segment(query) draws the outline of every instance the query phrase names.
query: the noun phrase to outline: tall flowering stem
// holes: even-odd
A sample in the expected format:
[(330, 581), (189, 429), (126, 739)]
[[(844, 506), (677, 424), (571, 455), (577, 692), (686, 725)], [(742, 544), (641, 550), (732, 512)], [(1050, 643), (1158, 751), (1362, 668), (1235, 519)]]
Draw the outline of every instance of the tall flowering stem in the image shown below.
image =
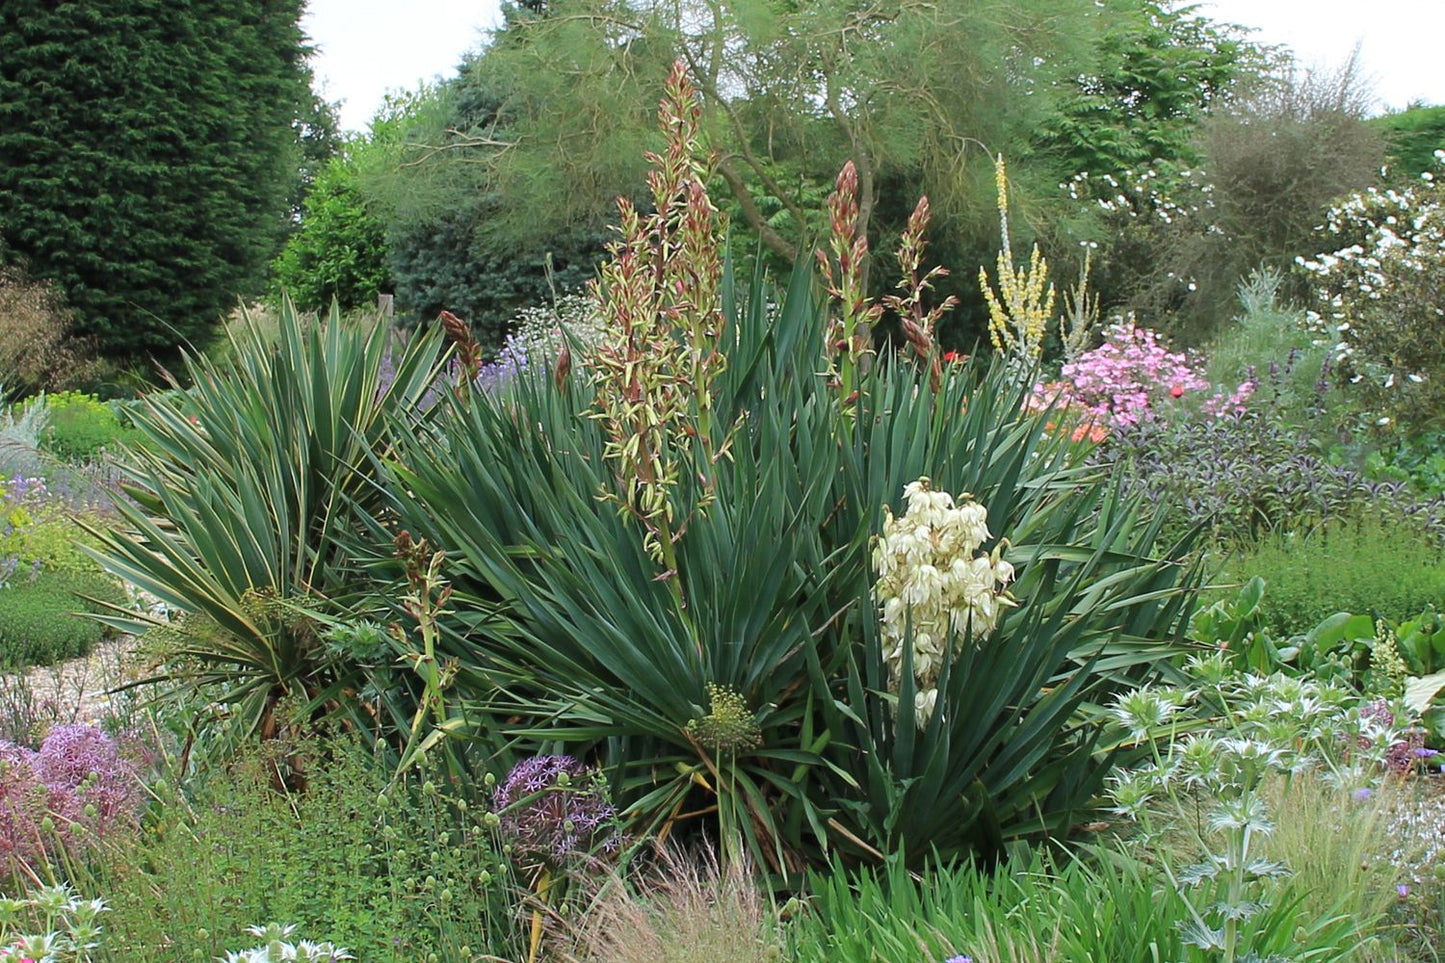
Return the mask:
[(995, 163), (1002, 246), (997, 260), (998, 294), (993, 290), (986, 268), (980, 268), (979, 281), (990, 312), (990, 335), (995, 348), (1009, 356), (1011, 363), (1024, 370), (1037, 362), (1042, 353), (1044, 337), (1055, 306), (1055, 291), (1052, 284), (1047, 284), (1048, 266), (1037, 245), (1033, 247), (1028, 267), (1021, 270), (1014, 263), (1008, 221), (1008, 182), (1005, 160), (999, 154)]
[(644, 524), (644, 546), (670, 577), (676, 570), (675, 542), (687, 522), (675, 501), (683, 469), (697, 470), (702, 491), (691, 510), (704, 511), (712, 498), (711, 477), (706, 467), (726, 452), (726, 439), (717, 444), (714, 437), (714, 382), (727, 365), (722, 347), (726, 321), (721, 308), (722, 255), (719, 238), (726, 232), (726, 219), (711, 203), (704, 185), (709, 172), (699, 141), (700, 108), (681, 61), (670, 74), (658, 116), (668, 141), (665, 151), (646, 155), (654, 168), (648, 176), (655, 212), (643, 217), (627, 198), (618, 198), (620, 238), (610, 246), (611, 257), (590, 289), (603, 319), (604, 333), (591, 362), (597, 398), (591, 416), (601, 421), (608, 436), (604, 455), (614, 466), (619, 489), (606, 495)]
[(828, 293), (838, 304), (838, 314), (830, 316), (825, 336), (829, 357), (834, 359), (829, 375), (830, 382), (839, 392), (846, 408), (853, 403), (860, 370), (872, 352), (872, 330), (884, 308), (870, 302), (866, 292), (867, 236), (859, 230), (858, 175), (854, 162), (850, 160), (843, 167), (827, 200), (830, 223), (829, 254), (820, 250), (816, 253)]
[(903, 333), (917, 356), (929, 369), (931, 382), (935, 391), (941, 387), (943, 374), (941, 357), (935, 337), (935, 328), (942, 315), (957, 305), (958, 299), (952, 295), (925, 312), (923, 305), (923, 293), (931, 287), (934, 278), (947, 276), (947, 268), (936, 266), (919, 276), (926, 244), (925, 233), (931, 215), (928, 198), (924, 195), (919, 200), (901, 237), (898, 258), (902, 277), (896, 286), (903, 294), (886, 296), (883, 300), (884, 305), (899, 315)]
[(438, 316), (448, 339), (454, 345), (460, 372), (456, 387), (457, 397), (464, 401), (469, 399), (471, 391), (477, 380), (481, 368), (482, 350), (472, 333), (469, 326), (461, 319), (447, 310), (442, 310)]
[(424, 724), (428, 715), (432, 716), (433, 732), (439, 734), (459, 734), (455, 720), (449, 720), (445, 702), (445, 693), (454, 679), (458, 668), (456, 659), (440, 660), (437, 653), (437, 643), (440, 636), (439, 621), (451, 611), (445, 608), (453, 590), (441, 574), (445, 556), (441, 550), (432, 552), (424, 539), (417, 541), (406, 531), (402, 531), (395, 538), (395, 556), (403, 565), (409, 589), (402, 601), (406, 612), (416, 622), (420, 648), (414, 645), (405, 629), (398, 625), (392, 626), (392, 633), (403, 652), (402, 658), (423, 682), (424, 690), (410, 728), (409, 738), (396, 773), (397, 777), (425, 752), (433, 739), (423, 739)]

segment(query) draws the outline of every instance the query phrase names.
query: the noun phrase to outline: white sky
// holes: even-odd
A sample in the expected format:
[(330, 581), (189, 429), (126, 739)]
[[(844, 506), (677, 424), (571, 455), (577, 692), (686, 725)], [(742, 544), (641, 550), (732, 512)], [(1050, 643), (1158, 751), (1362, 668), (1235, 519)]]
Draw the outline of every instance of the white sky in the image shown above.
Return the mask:
[[(341, 113), (343, 129), (363, 130), (388, 89), (413, 89), (422, 81), (451, 75), (463, 53), (480, 45), (499, 17), (498, 0), (311, 0), (302, 25), (320, 50), (313, 63), (327, 99), (344, 101)], [(1445, 56), (1440, 47), (1445, 35), (1445, 0), (1230, 0), (1201, 0), (1200, 12), (1215, 19), (1257, 28), (1259, 42), (1292, 46), (1303, 65), (1330, 68), (1341, 64), (1359, 40), (1365, 75), (1372, 78), (1382, 107), (1401, 108), (1414, 99), (1445, 105)]]
[(301, 25), (319, 50), (311, 63), (327, 100), (342, 100), (341, 125), (344, 130), (364, 130), (388, 90), (413, 90), (422, 82), (453, 75), (462, 54), (483, 44), (486, 30), (500, 22), (499, 0), (310, 0)]
[(1212, 19), (1256, 28), (1255, 39), (1267, 44), (1285, 44), (1294, 50), (1302, 66), (1333, 68), (1345, 62), (1356, 42), (1361, 43), (1361, 62), (1364, 76), (1370, 79), (1381, 108), (1404, 108), (1412, 99), (1445, 106), (1445, 56), (1440, 45), (1445, 38), (1445, 0), (1226, 0), (1202, 0), (1199, 12)]

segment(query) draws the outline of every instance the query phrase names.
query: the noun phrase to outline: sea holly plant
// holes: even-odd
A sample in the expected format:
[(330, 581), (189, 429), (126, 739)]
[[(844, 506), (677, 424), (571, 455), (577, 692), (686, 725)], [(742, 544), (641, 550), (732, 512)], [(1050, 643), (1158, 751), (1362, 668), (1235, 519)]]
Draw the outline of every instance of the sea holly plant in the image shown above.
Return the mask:
[(238, 952), (228, 952), (218, 963), (282, 963), (289, 960), (298, 963), (336, 963), (357, 958), (346, 948), (337, 946), (330, 942), (318, 943), (306, 940), (292, 941), (296, 925), (271, 924), (249, 926), (246, 931), (263, 942), (258, 946)]
[(1149, 746), (1153, 760), (1113, 778), (1110, 794), (1115, 812), (1138, 821), (1146, 837), (1156, 831), (1156, 817), (1179, 812), (1186, 797), (1203, 803), (1205, 820), (1196, 840), (1202, 856), (1187, 867), (1162, 866), (1190, 913), (1180, 929), (1185, 941), (1211, 958), (1229, 962), (1261, 959), (1252, 950), (1249, 926), (1276, 893), (1269, 882), (1289, 874), (1289, 868), (1264, 857), (1260, 845), (1275, 830), (1263, 792), (1268, 781), (1319, 768), (1341, 791), (1364, 790), (1381, 775), (1402, 735), (1392, 727), (1393, 717), (1374, 711), (1346, 686), (1277, 673), (1270, 676), (1234, 673), (1226, 652), (1192, 660), (1186, 672), (1191, 685), (1185, 688), (1146, 687), (1120, 695), (1109, 710), (1123, 742)]
[(81, 900), (69, 886), (59, 884), (39, 887), (23, 897), (0, 897), (0, 963), (81, 963), (90, 959), (91, 951), (101, 947), (102, 928), (98, 919), (108, 908), (101, 899)]

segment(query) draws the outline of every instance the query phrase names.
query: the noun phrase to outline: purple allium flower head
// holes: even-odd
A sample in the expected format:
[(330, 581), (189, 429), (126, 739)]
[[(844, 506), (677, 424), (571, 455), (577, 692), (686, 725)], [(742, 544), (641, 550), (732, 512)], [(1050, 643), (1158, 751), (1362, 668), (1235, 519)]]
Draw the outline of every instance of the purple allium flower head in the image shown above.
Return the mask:
[(1372, 794), (1372, 790), (1369, 788), (1361, 788), (1353, 791), (1353, 798), (1357, 801), (1363, 801), (1369, 799)]
[(51, 789), (52, 795), (60, 795), (64, 803), (59, 813), (71, 821), (83, 823), (95, 832), (103, 832), (118, 819), (131, 815), (137, 806), (139, 785), (135, 765), (125, 758), (115, 740), (94, 726), (78, 724), (55, 726), (43, 742), (35, 758), (36, 775)]
[(500, 818), (502, 832), (523, 857), (553, 865), (600, 850), (610, 856), (619, 850), (623, 839), (616, 825), (616, 811), (608, 801), (600, 774), (588, 769), (571, 756), (551, 755), (532, 757), (518, 764), (495, 791), (493, 804)]
[[(140, 799), (137, 766), (125, 756), (112, 738), (93, 726), (73, 724), (54, 727), (37, 752), (0, 740), (0, 872), (13, 868), (16, 860), (32, 863), (57, 843), (68, 849), (96, 839), (134, 817)], [(47, 818), (53, 822), (54, 833), (41, 831)], [(73, 831), (82, 826), (85, 833)]]

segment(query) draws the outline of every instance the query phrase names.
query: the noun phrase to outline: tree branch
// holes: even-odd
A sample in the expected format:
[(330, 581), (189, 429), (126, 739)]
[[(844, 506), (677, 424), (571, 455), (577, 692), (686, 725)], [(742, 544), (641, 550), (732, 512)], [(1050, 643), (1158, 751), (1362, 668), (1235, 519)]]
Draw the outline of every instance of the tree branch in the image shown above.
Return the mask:
[(717, 163), (717, 170), (732, 191), (742, 210), (745, 219), (758, 233), (769, 249), (780, 256), (791, 261), (797, 257), (798, 248), (768, 223), (757, 206), (742, 177), (735, 168), (730, 157), (720, 157)]
[[(763, 184), (763, 188), (779, 201), (801, 228), (809, 220), (794, 199), (775, 181), (747, 141), (747, 130), (732, 104), (718, 92), (716, 76), (702, 72), (691, 51), (683, 45), (682, 54), (695, 76), (699, 80), (698, 89), (707, 96), (709, 105), (720, 108), (726, 114), (737, 137), (738, 154)], [(727, 187), (734, 187), (730, 180)]]
[(440, 154), (450, 151), (474, 148), (498, 148), (495, 154), (489, 154), (487, 158), (476, 163), (484, 163), (515, 147), (517, 142), (496, 139), (486, 135), (474, 136), (464, 135), (459, 129), (449, 128), (444, 133), (464, 138), (450, 143), (435, 145), (419, 144), (406, 146), (425, 152), (417, 158), (399, 163), (400, 168), (407, 168), (419, 166)]

